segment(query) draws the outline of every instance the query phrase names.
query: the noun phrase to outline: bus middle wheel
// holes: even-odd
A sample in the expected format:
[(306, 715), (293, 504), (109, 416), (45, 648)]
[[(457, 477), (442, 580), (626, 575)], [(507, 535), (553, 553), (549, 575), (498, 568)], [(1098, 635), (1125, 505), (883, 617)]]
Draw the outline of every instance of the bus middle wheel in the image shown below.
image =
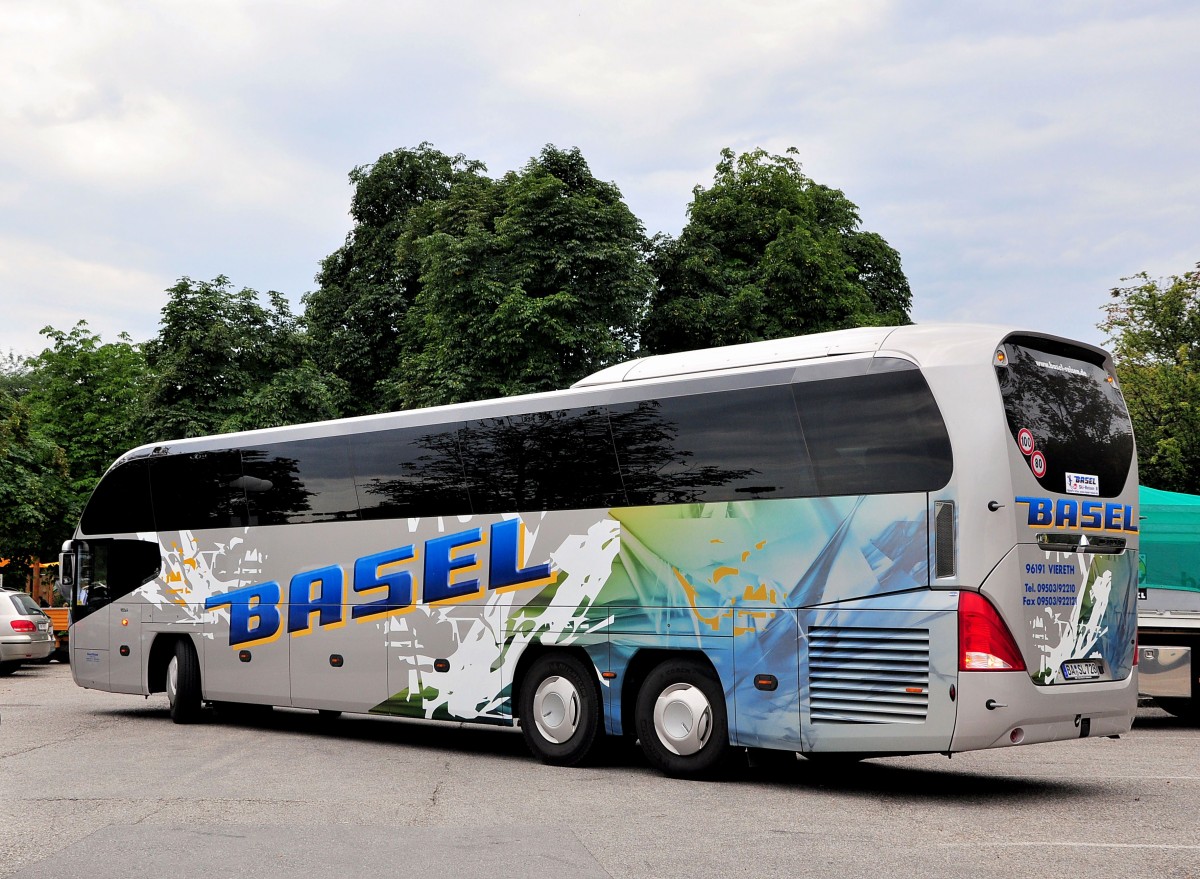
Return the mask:
[(729, 753), (727, 719), (724, 694), (714, 673), (704, 665), (693, 660), (677, 659), (666, 661), (654, 669), (646, 679), (637, 698), (635, 719), (638, 737), (647, 760), (656, 768), (670, 776), (705, 776), (713, 773), (723, 765)]

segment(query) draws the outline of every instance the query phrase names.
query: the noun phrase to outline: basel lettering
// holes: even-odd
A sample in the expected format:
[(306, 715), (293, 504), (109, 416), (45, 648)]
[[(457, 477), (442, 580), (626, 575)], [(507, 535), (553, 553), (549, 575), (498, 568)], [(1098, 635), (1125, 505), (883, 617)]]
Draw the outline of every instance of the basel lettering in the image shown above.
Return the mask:
[[(411, 610), (415, 604), (419, 571), (422, 603), (435, 604), (468, 599), (484, 593), (478, 574), (484, 546), (488, 545), (488, 590), (528, 588), (552, 582), (553, 575), (550, 563), (523, 567), (524, 526), (517, 518), (492, 524), (486, 539), (481, 527), (426, 540), (420, 553), (410, 544), (361, 557), (354, 562), (350, 578), (339, 564), (295, 573), (285, 592), (278, 581), (268, 581), (212, 596), (205, 600), (205, 609), (228, 607), (231, 648), (272, 641), (281, 635), (302, 636), (313, 631), (345, 625), (347, 609), (351, 620), (360, 621)], [(350, 594), (370, 599), (350, 606), (347, 600)]]
[(1132, 506), (1118, 503), (1062, 498), (1056, 500), (1047, 497), (1017, 496), (1014, 501), (1019, 505), (1026, 505), (1028, 513), (1027, 525), (1034, 528), (1076, 528), (1086, 530), (1099, 530), (1138, 533), (1138, 519)]

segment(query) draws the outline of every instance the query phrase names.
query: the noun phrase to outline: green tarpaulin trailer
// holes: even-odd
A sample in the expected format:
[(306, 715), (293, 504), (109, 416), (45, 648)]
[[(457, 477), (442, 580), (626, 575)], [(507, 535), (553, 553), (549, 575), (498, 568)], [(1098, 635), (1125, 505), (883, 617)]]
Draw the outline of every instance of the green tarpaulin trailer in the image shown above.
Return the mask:
[(1138, 627), (1139, 649), (1139, 688), (1142, 695), (1152, 696), (1157, 704), (1174, 714), (1200, 720), (1200, 670), (1195, 663), (1200, 657), (1200, 496), (1160, 490), (1142, 486), (1140, 490), (1140, 534)]

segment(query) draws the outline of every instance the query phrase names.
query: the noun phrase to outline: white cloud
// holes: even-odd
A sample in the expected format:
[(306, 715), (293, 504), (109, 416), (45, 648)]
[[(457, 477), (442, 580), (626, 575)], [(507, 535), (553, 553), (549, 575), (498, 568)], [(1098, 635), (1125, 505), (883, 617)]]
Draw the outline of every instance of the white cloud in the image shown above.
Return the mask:
[(173, 279), (153, 275), (125, 265), (80, 259), (43, 242), (0, 237), (0, 308), (5, 316), (0, 328), (0, 351), (14, 350), (20, 355), (36, 354), (46, 346), (45, 338), (37, 335), (45, 325), (68, 331), (78, 320), (83, 320), (106, 341), (115, 341), (121, 332), (128, 332), (138, 342), (154, 336), (159, 312), (166, 301), (163, 291)]
[[(1200, 122), (1194, 112), (1200, 10), (1185, 2), (959, 5), (907, 2), (659, 2), (491, 3), (236, 2), (132, 4), (110, 0), (7, 0), (0, 44), (0, 298), (18, 320), (0, 328), (0, 349), (47, 323), (68, 327), (80, 315), (144, 337), (152, 335), (164, 288), (177, 277), (228, 274), (235, 284), (299, 294), (346, 232), (347, 172), (389, 150), (429, 140), (439, 149), (485, 159), (495, 175), (520, 165), (547, 143), (580, 147), (597, 175), (617, 182), (650, 233), (679, 231), (694, 184), (709, 185), (720, 148), (797, 148), (808, 175), (845, 191), (860, 207), (865, 225), (899, 248), (914, 288), (918, 318), (976, 317), (1032, 323), (1048, 311), (1092, 339), (1097, 297), (1131, 271), (1180, 272), (1192, 266), (1200, 217)], [(62, 292), (95, 290), (90, 301)]]

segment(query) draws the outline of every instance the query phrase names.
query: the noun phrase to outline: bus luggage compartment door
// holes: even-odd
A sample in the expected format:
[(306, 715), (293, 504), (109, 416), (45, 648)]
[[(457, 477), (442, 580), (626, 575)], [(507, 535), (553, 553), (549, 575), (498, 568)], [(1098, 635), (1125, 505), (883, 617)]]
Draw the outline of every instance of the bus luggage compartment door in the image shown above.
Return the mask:
[(800, 611), (803, 643), (799, 652), (801, 691), (802, 751), (900, 753), (945, 751), (949, 746), (955, 724), (955, 705), (951, 696), (957, 673), (957, 592), (923, 592), (840, 604), (836, 607)]

